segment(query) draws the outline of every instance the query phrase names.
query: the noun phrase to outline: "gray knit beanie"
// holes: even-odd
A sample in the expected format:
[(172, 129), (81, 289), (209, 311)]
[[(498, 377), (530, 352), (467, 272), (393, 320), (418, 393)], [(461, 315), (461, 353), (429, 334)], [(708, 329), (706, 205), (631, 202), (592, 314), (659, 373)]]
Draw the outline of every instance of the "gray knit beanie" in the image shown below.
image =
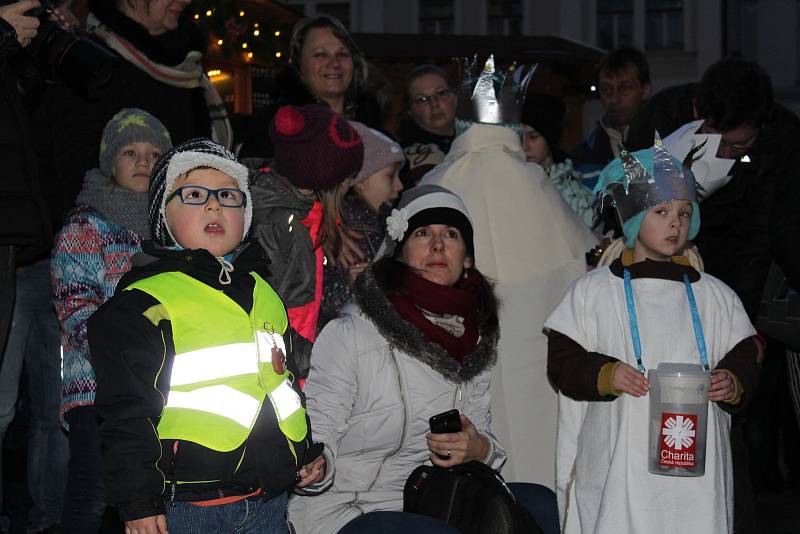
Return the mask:
[(111, 118), (103, 130), (100, 147), (99, 158), (99, 167), (103, 174), (110, 177), (113, 175), (113, 166), (115, 158), (123, 147), (131, 143), (140, 142), (150, 143), (156, 147), (163, 153), (169, 150), (172, 145), (169, 132), (157, 118), (142, 109), (134, 108), (124, 108)]
[(252, 200), (249, 187), (248, 169), (236, 161), (236, 156), (224, 147), (207, 138), (194, 138), (175, 147), (161, 156), (154, 166), (151, 175), (148, 195), (149, 201), (149, 216), (151, 235), (154, 242), (163, 246), (175, 246), (176, 242), (166, 222), (165, 211), (165, 198), (173, 188), (177, 177), (199, 167), (208, 167), (220, 171), (236, 180), (238, 186), (245, 194), (245, 214), (243, 238), (247, 235), (252, 221)]
[(400, 163), (405, 161), (405, 156), (401, 146), (379, 131), (372, 129), (361, 123), (350, 120), (350, 124), (357, 130), (363, 141), (364, 145), (364, 154), (362, 167), (354, 179), (354, 183), (360, 182), (366, 179), (383, 168), (395, 163)]

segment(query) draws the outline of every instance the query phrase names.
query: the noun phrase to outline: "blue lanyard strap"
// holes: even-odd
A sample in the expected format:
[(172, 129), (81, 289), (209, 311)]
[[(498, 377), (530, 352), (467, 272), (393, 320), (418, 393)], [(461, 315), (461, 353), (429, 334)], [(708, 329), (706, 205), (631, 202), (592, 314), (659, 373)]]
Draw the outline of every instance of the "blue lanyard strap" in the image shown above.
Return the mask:
[(642, 362), (642, 353), (640, 337), (633, 296), (630, 272), (624, 268), (624, 284), (628, 315), (634, 352), (637, 362), (638, 369), (641, 373), (645, 373), (645, 369)]
[(689, 280), (688, 275), (684, 274), (683, 278), (686, 289), (687, 295), (689, 301), (695, 335), (700, 358), (704, 369), (707, 371), (709, 370), (707, 352), (702, 324), (700, 320), (699, 314), (695, 298), (691, 284)]
[[(624, 287), (629, 321), (634, 352), (637, 362), (638, 371), (645, 373), (645, 368), (642, 362), (642, 354), (641, 343), (634, 301), (630, 272), (624, 268)], [(697, 345), (701, 362), (705, 370), (709, 371), (707, 352), (702, 325), (699, 314), (695, 298), (688, 276), (685, 273), (683, 278), (691, 311), (694, 330)]]

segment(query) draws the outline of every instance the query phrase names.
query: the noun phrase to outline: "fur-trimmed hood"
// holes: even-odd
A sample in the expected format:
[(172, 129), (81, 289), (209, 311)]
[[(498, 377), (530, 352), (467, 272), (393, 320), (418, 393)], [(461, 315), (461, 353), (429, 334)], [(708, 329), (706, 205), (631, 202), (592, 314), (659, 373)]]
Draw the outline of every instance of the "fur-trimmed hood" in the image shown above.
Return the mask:
[(483, 292), (478, 301), (485, 303), (478, 311), (478, 326), (479, 340), (474, 350), (460, 363), (448, 355), (444, 348), (428, 340), (420, 330), (400, 316), (373, 275), (372, 270), (368, 269), (359, 276), (354, 284), (353, 295), (354, 300), (368, 320), (372, 323), (392, 347), (429, 366), (451, 381), (457, 383), (467, 382), (495, 364), (497, 356), (497, 348), (500, 332), (498, 318), (498, 301), (494, 294), (492, 285), (486, 280)]

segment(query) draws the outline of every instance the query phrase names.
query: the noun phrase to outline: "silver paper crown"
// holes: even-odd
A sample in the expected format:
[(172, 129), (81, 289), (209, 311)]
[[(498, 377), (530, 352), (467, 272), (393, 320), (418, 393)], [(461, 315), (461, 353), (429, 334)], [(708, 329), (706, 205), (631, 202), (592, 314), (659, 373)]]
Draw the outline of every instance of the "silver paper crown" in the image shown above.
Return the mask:
[(506, 71), (496, 71), (493, 55), (490, 55), (481, 69), (475, 54), (471, 62), (466, 58), (460, 58), (462, 73), (458, 99), (457, 118), (461, 120), (489, 124), (521, 124), (522, 111), (528, 84), (539, 64), (535, 64), (529, 68), (512, 63)]
[(611, 194), (615, 206), (623, 223), (639, 213), (659, 204), (673, 200), (688, 200), (697, 203), (695, 178), (691, 170), (691, 163), (695, 154), (702, 146), (696, 147), (691, 150), (682, 164), (667, 151), (658, 132), (656, 132), (653, 149), (653, 175), (649, 174), (639, 160), (631, 153), (624, 149), (620, 149), (620, 157), (625, 175), (621, 182), (613, 182), (606, 187), (606, 191)]

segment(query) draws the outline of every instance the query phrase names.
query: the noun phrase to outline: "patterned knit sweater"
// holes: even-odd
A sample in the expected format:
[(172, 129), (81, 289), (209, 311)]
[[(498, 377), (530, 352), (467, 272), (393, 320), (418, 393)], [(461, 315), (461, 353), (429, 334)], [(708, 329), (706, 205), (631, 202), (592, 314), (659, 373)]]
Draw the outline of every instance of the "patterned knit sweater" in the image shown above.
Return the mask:
[(138, 235), (122, 226), (111, 222), (97, 211), (87, 206), (78, 206), (68, 215), (65, 225), (56, 237), (51, 266), (56, 311), (62, 330), (63, 376), (61, 411), (62, 418), (67, 411), (78, 406), (89, 406), (94, 404), (96, 384), (90, 356), (86, 330), (87, 321), (97, 308), (113, 296), (117, 284), (123, 275), (132, 268), (132, 256), (141, 250), (141, 241)]

